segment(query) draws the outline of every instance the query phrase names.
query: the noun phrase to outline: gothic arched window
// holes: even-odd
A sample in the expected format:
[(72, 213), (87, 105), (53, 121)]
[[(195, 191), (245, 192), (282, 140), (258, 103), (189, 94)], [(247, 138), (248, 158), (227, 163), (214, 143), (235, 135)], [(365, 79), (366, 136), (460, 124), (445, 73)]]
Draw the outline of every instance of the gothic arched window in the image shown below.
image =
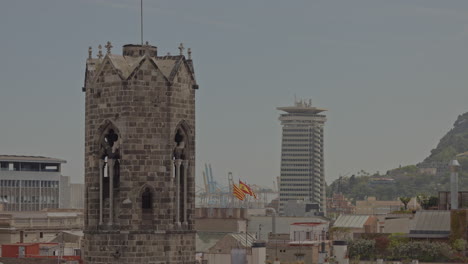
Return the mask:
[(115, 211), (114, 209), (116, 204), (120, 198), (119, 196), (120, 178), (120, 137), (117, 129), (108, 120), (104, 127), (100, 130), (102, 134), (101, 135), (98, 142), (99, 150), (99, 186), (101, 195), (100, 198), (100, 205), (99, 222), (100, 224), (107, 223), (112, 224), (114, 220)]
[(189, 206), (188, 203), (188, 180), (190, 171), (190, 167), (189, 163), (191, 158), (189, 149), (191, 140), (189, 134), (189, 128), (183, 120), (176, 128), (174, 138), (174, 149), (173, 153), (174, 167), (174, 185), (176, 193), (175, 200), (175, 221), (178, 225), (182, 224), (182, 228), (186, 228), (188, 220), (188, 214), (187, 210)]
[(141, 196), (141, 207), (142, 211), (141, 220), (141, 224), (144, 226), (151, 226), (153, 223), (153, 194), (150, 188), (146, 187), (142, 193)]
[(181, 129), (177, 129), (174, 139), (175, 146), (173, 154), (173, 158), (177, 160), (178, 159), (182, 160), (186, 159), (186, 154), (187, 138), (186, 133)]
[(141, 206), (144, 211), (147, 210), (151, 210), (152, 208), (152, 194), (149, 188), (145, 188), (145, 191), (142, 193), (141, 200), (142, 203)]

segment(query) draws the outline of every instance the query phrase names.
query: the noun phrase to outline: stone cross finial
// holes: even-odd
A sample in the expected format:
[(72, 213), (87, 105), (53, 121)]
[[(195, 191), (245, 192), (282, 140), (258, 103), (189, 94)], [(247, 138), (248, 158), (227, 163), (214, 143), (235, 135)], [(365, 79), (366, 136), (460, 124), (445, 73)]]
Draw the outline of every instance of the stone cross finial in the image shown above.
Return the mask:
[(183, 55), (184, 48), (183, 43), (180, 43), (179, 47), (178, 48), (180, 51), (180, 55)]
[(143, 46), (145, 55), (149, 55), (149, 43), (147, 40)]
[(103, 56), (102, 51), (102, 45), (99, 45), (98, 48), (98, 54), (97, 56), (100, 60)]
[(88, 59), (92, 59), (92, 48), (91, 45), (88, 49)]
[(187, 53), (188, 51), (188, 59), (191, 60), (191, 55), (192, 51), (191, 53), (191, 48), (188, 48)]
[(111, 54), (111, 50), (113, 46), (112, 45), (110, 41), (108, 41), (105, 47), (107, 50), (107, 54)]

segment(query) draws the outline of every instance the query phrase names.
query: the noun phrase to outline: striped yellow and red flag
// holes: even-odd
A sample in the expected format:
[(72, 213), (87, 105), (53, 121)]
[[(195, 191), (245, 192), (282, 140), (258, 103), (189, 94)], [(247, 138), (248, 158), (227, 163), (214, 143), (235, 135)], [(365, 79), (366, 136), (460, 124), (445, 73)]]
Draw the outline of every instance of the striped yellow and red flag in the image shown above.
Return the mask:
[(254, 197), (256, 200), (257, 196), (256, 195), (250, 187), (251, 186), (249, 186), (245, 183), (240, 180), (239, 181), (239, 187), (244, 193)]
[(237, 198), (242, 201), (245, 199), (245, 193), (235, 184), (233, 184), (233, 195)]

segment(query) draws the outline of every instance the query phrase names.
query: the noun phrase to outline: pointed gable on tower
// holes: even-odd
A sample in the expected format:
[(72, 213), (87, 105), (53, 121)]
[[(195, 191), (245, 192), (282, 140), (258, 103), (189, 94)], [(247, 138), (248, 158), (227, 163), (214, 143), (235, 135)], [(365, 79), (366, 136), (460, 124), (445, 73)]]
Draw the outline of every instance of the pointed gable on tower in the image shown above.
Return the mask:
[(87, 79), (91, 82), (96, 81), (103, 71), (110, 70), (114, 70), (116, 75), (122, 80), (128, 80), (134, 73), (138, 71), (145, 61), (151, 62), (158, 71), (160, 71), (169, 83), (173, 83), (178, 73), (185, 70), (195, 84), (191, 87), (197, 89), (193, 67), (191, 59), (187, 60), (184, 55), (179, 55), (173, 56), (169, 55), (163, 56), (157, 56), (157, 52), (147, 52), (140, 56), (141, 52), (129, 52), (125, 50), (127, 46), (134, 48), (137, 45), (125, 45), (124, 50), (123, 55), (111, 54), (107, 54), (102, 58), (88, 58), (86, 66), (86, 76), (92, 76), (91, 80)]

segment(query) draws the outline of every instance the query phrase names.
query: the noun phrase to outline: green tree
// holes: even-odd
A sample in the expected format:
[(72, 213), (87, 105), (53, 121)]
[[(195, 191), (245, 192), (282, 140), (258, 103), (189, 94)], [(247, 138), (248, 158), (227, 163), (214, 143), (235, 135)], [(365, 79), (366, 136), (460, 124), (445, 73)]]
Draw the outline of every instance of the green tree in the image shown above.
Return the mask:
[(399, 197), (400, 201), (404, 204), (404, 207), (405, 211), (408, 210), (408, 203), (410, 202), (411, 198), (409, 197)]
[(463, 251), (465, 250), (467, 245), (467, 241), (463, 239), (456, 239), (452, 244), (452, 248), (458, 251)]
[(417, 201), (424, 210), (426, 210), (430, 208), (438, 205), (438, 197), (434, 196), (430, 196), (423, 194), (421, 194), (416, 197), (417, 199)]
[(357, 239), (350, 242), (348, 247), (349, 257), (355, 259), (355, 258), (368, 260), (373, 258), (374, 257), (375, 247), (375, 240)]
[(388, 248), (391, 253), (392, 258), (393, 257), (397, 257), (400, 256), (401, 252), (401, 247), (405, 245), (409, 242), (409, 238), (408, 237), (407, 238), (405, 233), (393, 233), (388, 237), (389, 239), (389, 246)]

